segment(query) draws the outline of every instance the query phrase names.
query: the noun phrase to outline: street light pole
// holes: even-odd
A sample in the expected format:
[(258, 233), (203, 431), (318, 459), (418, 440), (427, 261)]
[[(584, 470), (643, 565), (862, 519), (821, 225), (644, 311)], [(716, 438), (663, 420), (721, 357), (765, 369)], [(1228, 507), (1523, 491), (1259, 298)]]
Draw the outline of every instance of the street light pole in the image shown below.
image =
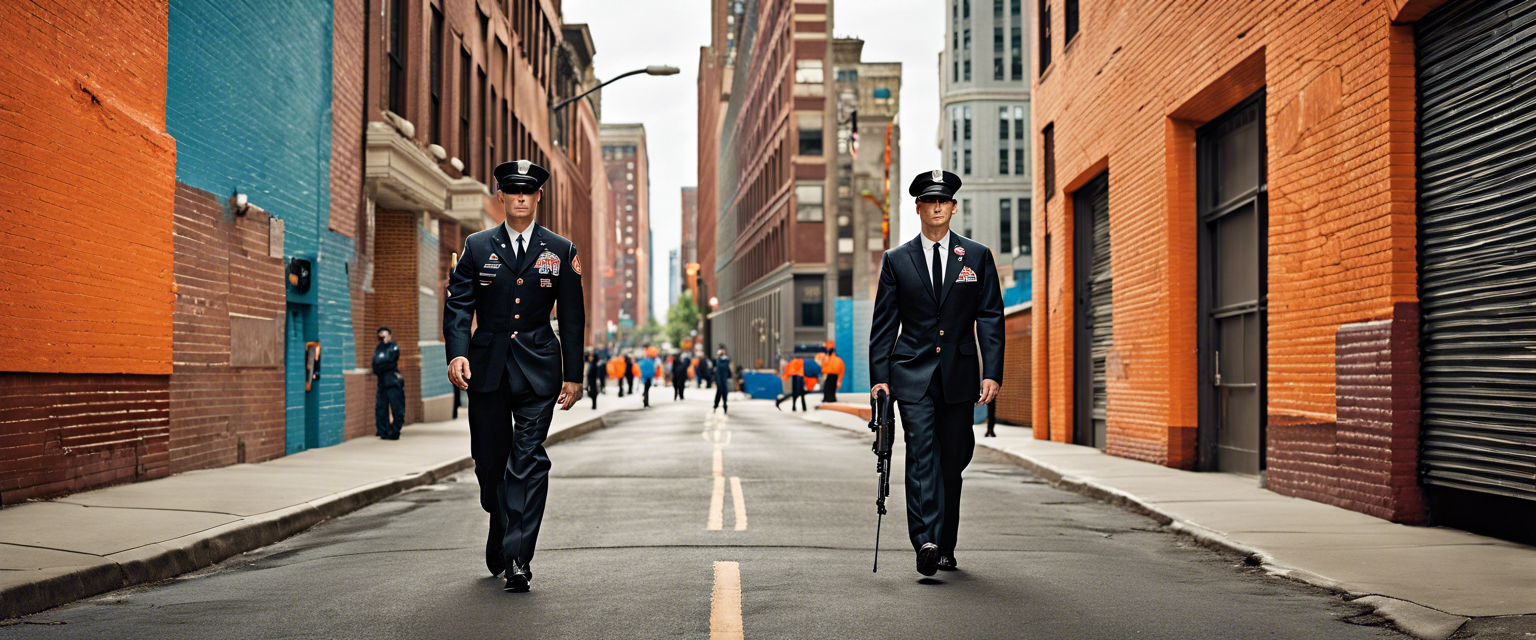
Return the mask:
[(645, 74), (655, 76), (666, 76), (678, 74), (680, 69), (671, 66), (653, 65), (648, 67), (627, 72), (602, 83), (576, 96), (561, 101), (551, 106), (551, 112), (556, 112), (562, 108), (620, 79), (639, 74)]

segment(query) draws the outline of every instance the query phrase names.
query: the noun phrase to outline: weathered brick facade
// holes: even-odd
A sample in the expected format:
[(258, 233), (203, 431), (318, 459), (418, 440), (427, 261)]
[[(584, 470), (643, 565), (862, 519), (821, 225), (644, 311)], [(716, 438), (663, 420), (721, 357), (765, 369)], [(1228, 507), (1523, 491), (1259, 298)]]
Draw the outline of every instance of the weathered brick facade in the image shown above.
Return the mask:
[[(1401, 311), (1416, 302), (1414, 106), (1414, 53), (1410, 21), (1438, 2), (1359, 2), (1184, 5), (1176, 2), (1082, 6), (1081, 29), (1070, 42), (1054, 39), (1050, 67), (1031, 62), (1036, 186), (1054, 183), (1057, 190), (1035, 196), (1035, 321), (1033, 414), (1038, 436), (1069, 441), (1073, 422), (1073, 191), (1108, 169), (1114, 285), (1114, 342), (1108, 382), (1108, 453), (1182, 468), (1197, 465), (1198, 404), (1195, 130), (1263, 88), (1268, 199), (1267, 362), (1268, 487), (1405, 522), (1423, 517), (1412, 491), (1414, 409), (1361, 371), (1387, 366), (1395, 384), (1406, 384), (1404, 332), (1417, 331)], [(1052, 32), (1064, 34), (1064, 11), (1056, 0), (1032, 0), (1027, 15), (1040, 16), (1040, 1), (1052, 1)], [(1047, 176), (1042, 130), (1054, 125), (1054, 175)], [(1344, 326), (1389, 322), (1394, 340)]]
[(419, 321), (419, 264), (418, 235), (424, 214), (413, 212), (401, 212), (377, 209), (375, 213), (373, 292), (367, 297), (369, 327), (388, 326), (400, 348), (399, 369), (405, 377), (405, 419), (407, 424), (422, 421), (421, 373), (422, 369), (421, 334), (429, 331), (431, 336), (440, 335), (441, 326), (420, 326)]
[(173, 349), (174, 367), (170, 380), (170, 469), (172, 473), (244, 462), (258, 462), (282, 456), (285, 450), (284, 385), (280, 340), (268, 343), (268, 363), (242, 366), (231, 333), (238, 328), (253, 334), (252, 327), (272, 327), (271, 337), (281, 338), (284, 313), (283, 261), (269, 256), (270, 218), (259, 211), (236, 217), (215, 195), (178, 183), (175, 212), (175, 266), (176, 300)]

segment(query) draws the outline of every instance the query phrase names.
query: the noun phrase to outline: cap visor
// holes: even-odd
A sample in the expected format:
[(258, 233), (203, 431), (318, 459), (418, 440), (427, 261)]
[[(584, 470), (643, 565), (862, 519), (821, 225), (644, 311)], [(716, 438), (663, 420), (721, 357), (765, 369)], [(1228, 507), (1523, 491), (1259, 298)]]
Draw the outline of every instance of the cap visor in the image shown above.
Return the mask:
[(953, 193), (946, 188), (939, 186), (932, 186), (915, 196), (919, 198), (930, 196), (937, 196), (952, 200), (953, 198)]

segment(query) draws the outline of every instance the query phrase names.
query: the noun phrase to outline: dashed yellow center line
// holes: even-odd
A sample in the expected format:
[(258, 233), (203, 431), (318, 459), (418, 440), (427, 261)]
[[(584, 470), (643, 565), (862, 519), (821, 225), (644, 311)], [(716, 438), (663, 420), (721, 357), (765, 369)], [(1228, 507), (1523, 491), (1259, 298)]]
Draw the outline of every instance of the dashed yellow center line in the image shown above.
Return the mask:
[(723, 507), (726, 479), (721, 476), (714, 476), (714, 480), (707, 526), (707, 530), (714, 531), (723, 530)]
[(735, 516), (735, 531), (743, 531), (747, 529), (747, 518), (745, 508), (744, 497), (739, 477), (730, 477), (730, 483), (733, 497)]
[(711, 599), (710, 636), (711, 640), (741, 640), (743, 636), (743, 624), (741, 608), (741, 588), (739, 563), (718, 561), (713, 563), (714, 571), (714, 585)]

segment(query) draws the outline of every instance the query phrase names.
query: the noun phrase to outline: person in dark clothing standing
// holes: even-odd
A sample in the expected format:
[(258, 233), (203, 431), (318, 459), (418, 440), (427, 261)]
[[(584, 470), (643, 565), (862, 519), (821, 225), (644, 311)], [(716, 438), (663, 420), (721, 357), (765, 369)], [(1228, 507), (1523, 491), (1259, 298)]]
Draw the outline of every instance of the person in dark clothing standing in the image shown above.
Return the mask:
[(623, 359), (624, 365), (623, 375), (620, 381), (620, 383), (625, 385), (627, 394), (634, 394), (634, 367), (635, 363), (633, 359), (629, 354), (625, 354)]
[(392, 331), (387, 327), (381, 327), (377, 330), (378, 344), (373, 355), (372, 369), (377, 378), (376, 403), (376, 436), (388, 440), (398, 440), (403, 426), (404, 418), (404, 407), (403, 376), (398, 369), (399, 351), (398, 344), (392, 340)]
[(689, 360), (680, 353), (674, 360), (672, 366), (671, 375), (674, 388), (674, 400), (680, 400), (684, 399), (684, 393), (688, 380)]
[(790, 389), (788, 393), (779, 395), (774, 405), (781, 410), (780, 405), (785, 399), (789, 399), (792, 411), (796, 411), (796, 402), (798, 401), (803, 410), (808, 411), (805, 400), (806, 388), (805, 382), (804, 361), (800, 358), (791, 357), (785, 361), (782, 377), (788, 381)]
[(718, 349), (717, 357), (713, 363), (712, 370), (716, 393), (714, 401), (714, 408), (723, 408), (725, 413), (728, 413), (728, 389), (730, 385), (731, 362), (723, 346)]
[(597, 353), (589, 353), (587, 357), (587, 363), (586, 382), (588, 394), (591, 396), (592, 406), (594, 410), (597, 408), (597, 398), (601, 390), (601, 381), (603, 378), (603, 364)]

